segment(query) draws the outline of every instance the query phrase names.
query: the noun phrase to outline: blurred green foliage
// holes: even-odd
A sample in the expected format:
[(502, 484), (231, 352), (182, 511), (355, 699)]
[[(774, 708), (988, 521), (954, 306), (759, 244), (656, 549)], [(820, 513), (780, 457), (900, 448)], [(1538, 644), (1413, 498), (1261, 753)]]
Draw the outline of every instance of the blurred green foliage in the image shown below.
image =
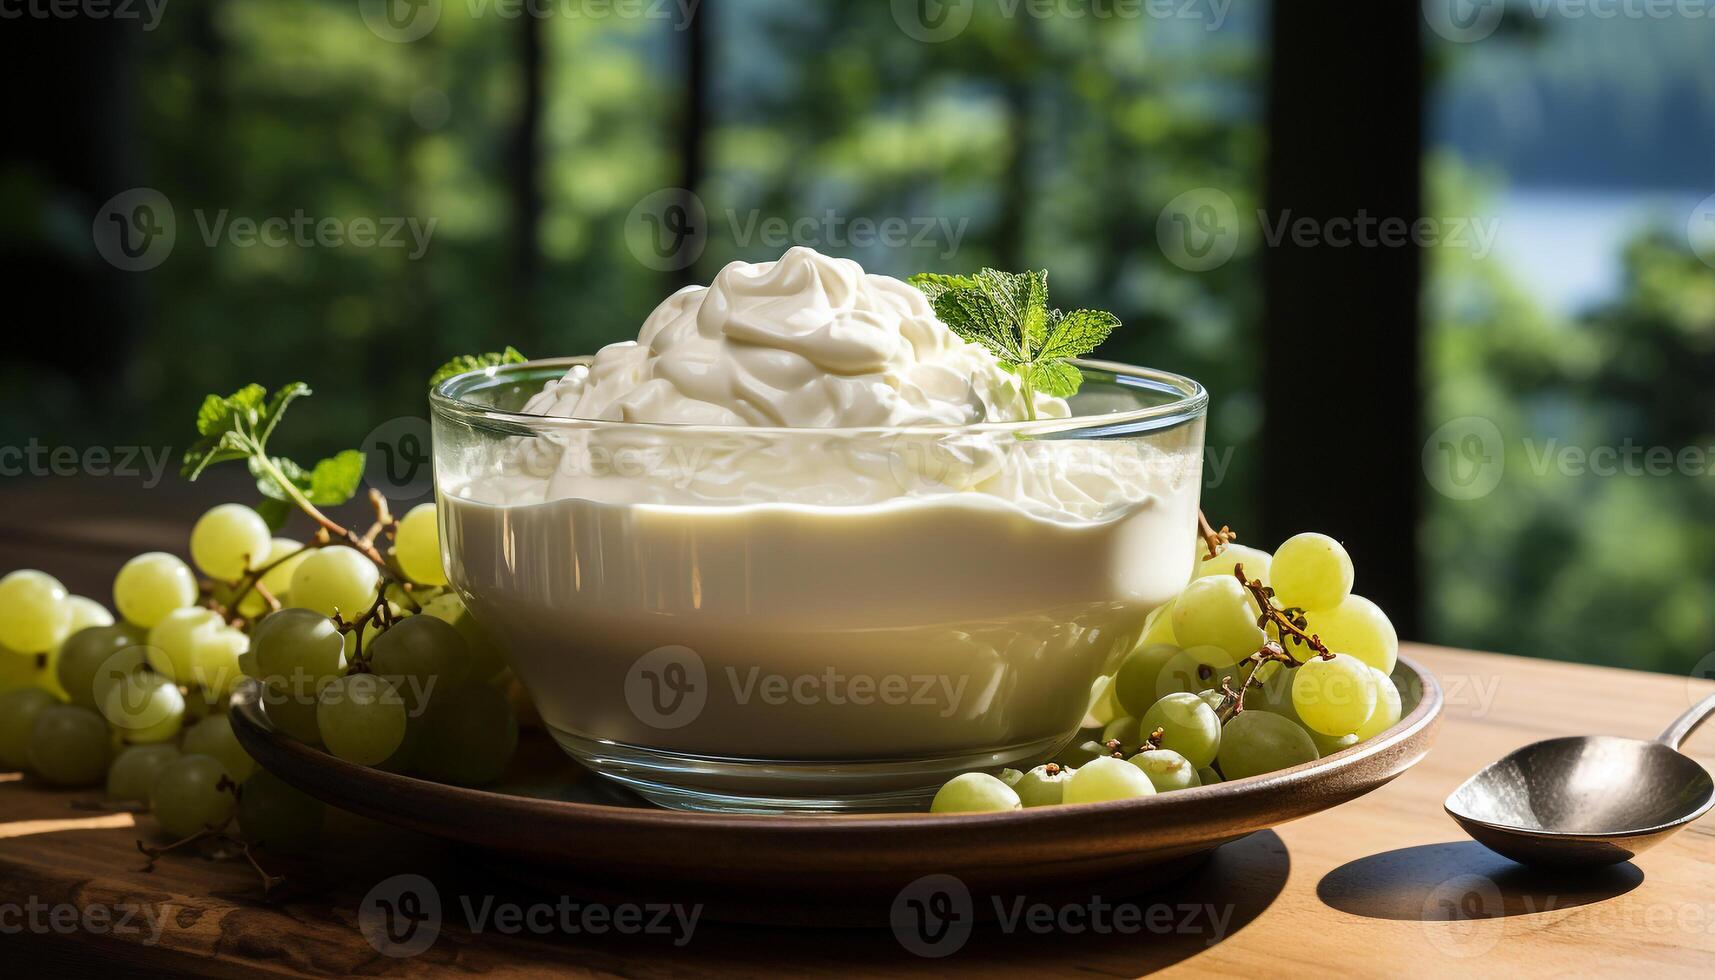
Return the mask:
[[(1715, 608), (1709, 597), (1715, 574), (1715, 339), (1715, 273), (1692, 252), (1683, 227), (1666, 217), (1625, 245), (1623, 289), (1612, 301), (1566, 321), (1544, 313), (1498, 263), (1454, 250), (1434, 251), (1426, 298), (1431, 321), (1428, 343), (1428, 429), (1461, 419), (1487, 419), (1499, 433), (1499, 450), (1490, 461), (1494, 489), (1468, 500), (1432, 493), (1418, 540), (1428, 574), (1427, 638), (1446, 644), (1679, 673), (1689, 672), (1715, 645)], [(1460, 166), (1443, 160), (1431, 190), (1432, 214), (1481, 214), (1486, 185)]]

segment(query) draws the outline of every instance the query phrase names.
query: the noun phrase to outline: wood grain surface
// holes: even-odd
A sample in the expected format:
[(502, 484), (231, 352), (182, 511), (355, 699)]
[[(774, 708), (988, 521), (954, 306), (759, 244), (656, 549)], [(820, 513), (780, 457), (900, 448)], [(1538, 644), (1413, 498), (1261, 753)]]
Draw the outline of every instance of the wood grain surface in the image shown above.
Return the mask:
[[(1591, 876), (1555, 876), (1516, 866), (1466, 839), (1441, 809), (1441, 800), (1471, 772), (1515, 747), (1548, 736), (1600, 732), (1650, 738), (1715, 682), (1415, 646), (1408, 651), (1438, 675), (1447, 692), (1446, 721), (1431, 755), (1400, 779), (1358, 800), (1224, 847), (1204, 867), (1177, 885), (1144, 896), (1064, 899), (1038, 906), (1025, 896), (1001, 914), (1023, 913), (1013, 925), (981, 924), (939, 959), (913, 954), (892, 930), (772, 929), (697, 921), (693, 929), (636, 935), (586, 929), (582, 900), (518, 886), (474, 854), (350, 816), (335, 817), (326, 849), (306, 859), (269, 861), (288, 881), (267, 897), (246, 863), (191, 854), (165, 856), (148, 872), (135, 842), (156, 840), (150, 818), (84, 808), (92, 793), (48, 790), (17, 774), (0, 774), (0, 968), (8, 976), (160, 975), (267, 976), (571, 976), (1136, 975), (1162, 970), (1256, 977), (1334, 973), (1364, 976), (1707, 975), (1715, 952), (1715, 819), (1707, 818), (1631, 863)], [(76, 481), (0, 493), (0, 570), (27, 565), (55, 571), (74, 589), (100, 595), (119, 560), (146, 547), (176, 548), (207, 495), (163, 487), (132, 513), (103, 512)], [(401, 873), (429, 879), (443, 915), (432, 945), (413, 957), (384, 956), (362, 933), (359, 910), (373, 887)], [(1706, 766), (1715, 767), (1715, 726), (1686, 746)], [(509, 932), (511, 907), (536, 915), (542, 931)]]

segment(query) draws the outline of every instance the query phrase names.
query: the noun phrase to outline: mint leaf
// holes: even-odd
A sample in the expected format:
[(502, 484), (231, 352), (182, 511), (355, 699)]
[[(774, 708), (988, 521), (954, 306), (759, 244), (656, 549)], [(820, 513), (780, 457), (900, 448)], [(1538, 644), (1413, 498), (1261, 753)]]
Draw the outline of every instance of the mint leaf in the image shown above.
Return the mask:
[[(248, 467), (258, 490), (264, 497), (291, 503), (292, 498), (285, 488), (281, 487), (277, 479), (263, 464), (264, 456), (256, 455), (248, 458)], [(299, 491), (307, 496), (311, 483), (310, 473), (291, 459), (283, 457), (273, 457), (267, 461)]]
[(1038, 359), (1062, 360), (1092, 353), (1120, 325), (1118, 318), (1109, 312), (1084, 309), (1063, 315), (1054, 310), (1055, 320), (1038, 352)]
[(266, 390), (259, 384), (251, 384), (224, 398), (211, 394), (206, 396), (198, 412), (196, 424), (200, 435), (216, 439), (225, 432), (239, 428), (243, 424), (253, 422), (266, 396)]
[(462, 355), (453, 358), (444, 364), (431, 375), (428, 384), (432, 388), (448, 378), (470, 371), (508, 364), (523, 363), (528, 359), (511, 346), (507, 346), (503, 351), (472, 355)]
[(271, 498), (264, 498), (253, 508), (264, 520), (272, 532), (278, 532), (284, 527), (294, 509), (292, 505), (284, 501)]
[(318, 461), (309, 474), (306, 495), (312, 503), (321, 506), (334, 506), (345, 503), (355, 495), (361, 483), (364, 470), (365, 454), (357, 450), (345, 450), (332, 457)]
[(962, 340), (982, 346), (997, 358), (1002, 368), (1021, 378), (1027, 417), (1035, 419), (1035, 392), (1040, 391), (1056, 397), (1069, 397), (1077, 392), (1083, 376), (1069, 361), (1093, 352), (1119, 325), (1118, 317), (1104, 311), (1080, 310), (1067, 314), (1047, 306), (1047, 270), (1011, 273), (985, 268), (972, 277), (920, 272), (908, 280), (926, 295), (937, 317)]
[(277, 390), (261, 412), (257, 442), (265, 448), (266, 442), (291, 402), (299, 398), (313, 393), (308, 385), (302, 382), (292, 382)]
[(979, 285), (977, 279), (970, 277), (923, 272), (909, 277), (908, 282), (923, 292), (932, 303), (942, 294), (951, 290), (976, 289)]
[(1033, 388), (1055, 397), (1066, 398), (1075, 394), (1081, 384), (1082, 376), (1076, 368), (1066, 361), (1040, 361), (1030, 367), (1028, 377)]

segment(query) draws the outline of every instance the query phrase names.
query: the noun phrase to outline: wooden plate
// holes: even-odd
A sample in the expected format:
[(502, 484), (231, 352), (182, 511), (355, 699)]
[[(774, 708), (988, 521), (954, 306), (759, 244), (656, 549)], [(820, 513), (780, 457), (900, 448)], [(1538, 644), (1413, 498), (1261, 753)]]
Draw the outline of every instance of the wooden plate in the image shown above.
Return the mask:
[(1322, 759), (1278, 772), (1131, 801), (1035, 808), (1001, 814), (723, 815), (659, 810), (579, 767), (542, 737), (525, 737), (512, 773), (500, 785), (484, 789), (454, 787), (347, 763), (279, 733), (259, 706), (257, 682), (248, 681), (233, 695), (233, 727), (241, 743), (261, 766), (335, 807), (475, 848), (510, 872), (562, 893), (703, 903), (710, 917), (741, 921), (884, 925), (901, 889), (927, 875), (953, 875), (975, 896), (1134, 895), (1183, 875), (1224, 843), (1340, 804), (1375, 789), (1409, 768), (1427, 754), (1440, 720), (1443, 693), (1431, 674), (1402, 656), (1394, 673), (1406, 712), (1398, 724), (1368, 741)]

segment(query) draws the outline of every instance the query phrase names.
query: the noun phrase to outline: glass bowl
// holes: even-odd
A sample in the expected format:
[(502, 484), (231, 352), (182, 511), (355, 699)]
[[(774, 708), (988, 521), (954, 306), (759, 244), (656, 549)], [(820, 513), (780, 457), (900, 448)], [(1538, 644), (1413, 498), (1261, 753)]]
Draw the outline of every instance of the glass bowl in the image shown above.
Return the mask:
[(479, 621), (499, 636), (554, 739), (584, 765), (666, 807), (724, 811), (835, 811), (919, 809), (947, 778), (970, 769), (1029, 766), (1059, 750), (1080, 728), (1094, 680), (1134, 646), (1148, 613), (1177, 593), (1192, 574), (1207, 393), (1192, 379), (1095, 360), (1077, 362), (1084, 379), (1069, 418), (962, 426), (802, 429), (612, 422), (537, 416), (520, 411), (531, 397), (588, 357), (489, 368), (448, 379), (430, 393), (442, 546), (451, 581)]

